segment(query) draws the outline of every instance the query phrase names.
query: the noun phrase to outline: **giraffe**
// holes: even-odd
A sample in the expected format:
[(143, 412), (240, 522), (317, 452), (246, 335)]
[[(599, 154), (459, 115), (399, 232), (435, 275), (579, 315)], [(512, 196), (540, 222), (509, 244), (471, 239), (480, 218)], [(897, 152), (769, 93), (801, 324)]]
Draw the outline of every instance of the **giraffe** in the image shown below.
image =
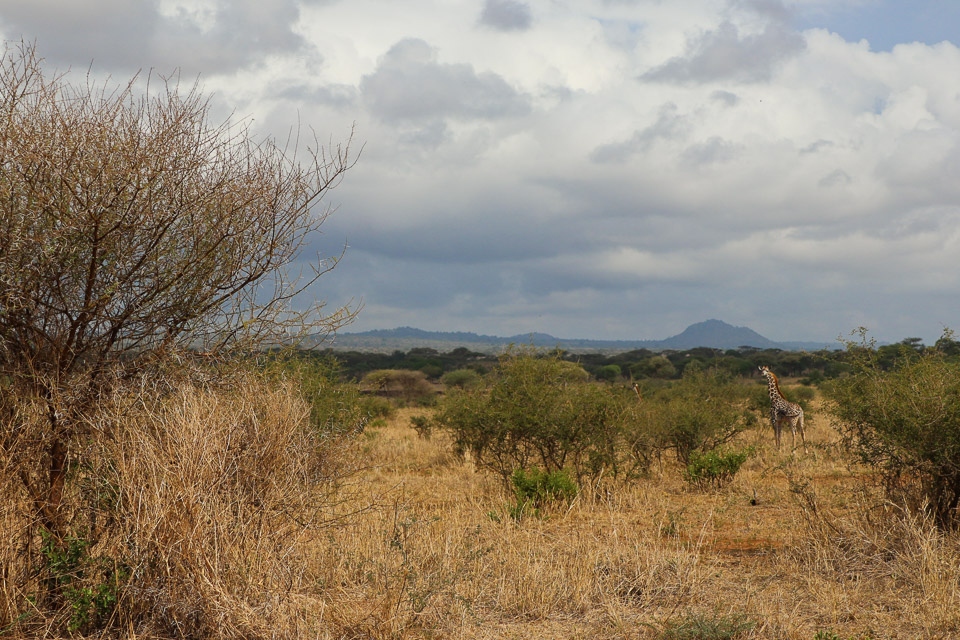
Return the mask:
[(796, 435), (799, 428), (805, 454), (807, 450), (804, 429), (804, 417), (802, 408), (798, 405), (787, 401), (781, 393), (776, 375), (766, 366), (759, 366), (762, 375), (767, 378), (769, 395), (771, 402), (771, 422), (774, 429), (775, 439), (779, 450), (781, 446), (781, 433), (784, 422), (789, 424), (792, 434), (793, 449), (796, 449)]

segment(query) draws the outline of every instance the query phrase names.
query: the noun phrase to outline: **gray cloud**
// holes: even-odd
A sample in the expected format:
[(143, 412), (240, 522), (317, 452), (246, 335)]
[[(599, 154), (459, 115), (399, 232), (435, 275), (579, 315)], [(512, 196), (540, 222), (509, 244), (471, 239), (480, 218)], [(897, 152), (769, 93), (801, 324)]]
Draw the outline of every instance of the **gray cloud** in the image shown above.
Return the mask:
[(293, 84), (285, 85), (277, 83), (267, 93), (281, 99), (297, 102), (327, 105), (333, 107), (349, 107), (357, 104), (359, 94), (357, 88), (351, 85), (337, 84), (331, 84), (319, 86), (312, 86), (305, 84)]
[(470, 64), (445, 64), (437, 62), (435, 50), (421, 39), (404, 39), (397, 43), (384, 55), (375, 71), (361, 79), (360, 88), (364, 101), (374, 114), (385, 121), (393, 122), (430, 120), (441, 117), (492, 119), (527, 114), (530, 110), (529, 99), (515, 90), (499, 75), (489, 72), (477, 73)]
[(172, 15), (161, 14), (157, 3), (122, 0), (52, 0), (41, 2), (30, 0), (6, 1), (0, 11), (0, 23), (7, 38), (35, 40), (41, 55), (54, 64), (84, 68), (92, 62), (100, 69), (127, 72), (143, 69), (155, 69), (164, 75), (179, 68), (185, 75), (227, 73), (262, 62), (266, 56), (307, 50), (310, 46), (292, 30), (299, 16), (299, 4), (294, 0), (283, 0), (267, 3), (250, 0), (220, 0), (205, 14), (189, 14), (182, 9)]
[(779, 0), (737, 0), (732, 4), (742, 6), (753, 11), (762, 16), (782, 24), (788, 23), (793, 17), (793, 12), (789, 9)]
[(649, 127), (636, 131), (632, 137), (626, 141), (607, 144), (597, 147), (591, 154), (591, 160), (597, 163), (622, 163), (634, 155), (649, 150), (653, 143), (660, 139), (670, 140), (680, 138), (687, 130), (686, 118), (678, 113), (677, 106), (671, 102), (661, 107), (657, 121)]
[(743, 145), (735, 144), (723, 139), (718, 136), (714, 136), (704, 142), (692, 145), (684, 150), (681, 155), (681, 160), (686, 164), (693, 167), (727, 162), (733, 159), (739, 151), (743, 149)]
[(681, 83), (698, 83), (726, 80), (751, 83), (768, 81), (778, 64), (804, 50), (806, 45), (802, 36), (775, 22), (768, 24), (761, 33), (742, 36), (734, 24), (728, 21), (688, 42), (685, 56), (672, 58), (662, 65), (642, 75), (640, 79), (646, 81)]
[(835, 143), (829, 140), (823, 139), (819, 139), (803, 148), (798, 152), (801, 154), (816, 153), (835, 146)]
[(512, 0), (486, 0), (485, 4), (480, 17), (480, 23), (486, 26), (503, 31), (521, 31), (529, 29), (532, 23), (531, 13), (528, 4)]
[(840, 169), (837, 169), (826, 175), (818, 181), (818, 186), (823, 187), (827, 187), (849, 185), (852, 181), (851, 176), (846, 172)]
[(735, 106), (740, 103), (740, 99), (737, 94), (723, 90), (716, 90), (710, 94), (710, 98), (715, 101), (719, 102), (726, 106)]

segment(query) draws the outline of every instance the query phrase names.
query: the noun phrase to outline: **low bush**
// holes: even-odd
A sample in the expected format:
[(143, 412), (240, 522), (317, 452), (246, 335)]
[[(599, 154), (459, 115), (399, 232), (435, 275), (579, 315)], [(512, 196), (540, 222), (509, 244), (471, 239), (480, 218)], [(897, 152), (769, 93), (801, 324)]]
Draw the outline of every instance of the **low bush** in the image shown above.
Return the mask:
[(67, 629), (72, 633), (100, 628), (107, 622), (114, 612), (120, 596), (130, 577), (129, 567), (109, 557), (92, 557), (89, 550), (91, 542), (85, 536), (67, 535), (64, 541), (58, 541), (45, 531), (41, 530), (42, 543), (40, 550), (44, 565), (47, 595), (70, 611)]
[(634, 365), (629, 369), (632, 376), (639, 377), (666, 378), (672, 378), (677, 374), (677, 369), (669, 359), (662, 355), (654, 355), (641, 362)]
[(753, 422), (753, 416), (748, 408), (748, 390), (723, 372), (690, 366), (685, 371), (680, 381), (662, 389), (649, 400), (653, 409), (648, 412), (651, 423), (644, 431), (652, 435), (656, 446), (673, 449), (684, 466), (689, 464), (693, 453), (713, 450), (727, 443)]
[(285, 379), (291, 381), (310, 408), (310, 422), (321, 434), (328, 434), (344, 428), (360, 429), (372, 419), (389, 416), (395, 409), (388, 400), (374, 396), (362, 396), (356, 384), (339, 382), (339, 363), (333, 358), (320, 359), (307, 355), (295, 353), (279, 357), (266, 363), (264, 370), (268, 380), (282, 384)]
[(388, 399), (376, 396), (362, 395), (357, 400), (357, 405), (362, 416), (368, 420), (373, 420), (379, 418), (388, 418), (395, 414), (397, 408)]
[(429, 439), (432, 434), (432, 422), (429, 417), (422, 415), (415, 415), (410, 418), (411, 427), (417, 432), (418, 436), (425, 439)]
[(481, 383), (481, 377), (479, 373), (472, 369), (457, 369), (444, 374), (441, 379), (442, 384), (447, 388), (453, 388), (466, 389), (478, 387)]
[(619, 379), (622, 375), (621, 367), (615, 364), (609, 364), (601, 367), (596, 371), (595, 375), (599, 380), (612, 381)]
[(429, 406), (435, 403), (436, 390), (429, 380), (427, 374), (421, 371), (400, 369), (371, 371), (361, 379), (360, 388), (364, 392), (377, 394), (397, 401), (403, 404), (421, 406)]
[(510, 511), (512, 518), (519, 519), (523, 516), (529, 514), (539, 517), (540, 509), (554, 503), (571, 501), (576, 496), (579, 490), (575, 481), (564, 471), (557, 471), (549, 472), (534, 468), (529, 470), (518, 469), (514, 471), (510, 478), (516, 500), (516, 505)]
[(630, 422), (627, 414), (636, 410), (637, 400), (633, 393), (589, 381), (587, 373), (576, 364), (561, 360), (556, 354), (543, 356), (531, 350), (514, 349), (504, 355), (482, 390), (471, 392), (453, 389), (440, 403), (434, 419), (434, 426), (450, 433), (459, 454), (470, 452), (478, 465), (498, 473), (506, 480), (515, 469), (535, 466), (550, 472), (567, 469), (580, 481), (607, 472), (615, 475), (628, 469), (635, 461), (624, 455), (625, 425)]
[(753, 452), (752, 447), (727, 451), (722, 449), (699, 452), (695, 451), (691, 453), (689, 462), (684, 471), (685, 480), (703, 489), (711, 486), (719, 489), (730, 481)]
[(534, 468), (530, 470), (516, 469), (510, 478), (517, 498), (524, 501), (531, 501), (536, 505), (541, 507), (543, 503), (553, 500), (568, 500), (574, 498), (578, 491), (577, 485), (565, 471), (559, 471), (549, 472)]

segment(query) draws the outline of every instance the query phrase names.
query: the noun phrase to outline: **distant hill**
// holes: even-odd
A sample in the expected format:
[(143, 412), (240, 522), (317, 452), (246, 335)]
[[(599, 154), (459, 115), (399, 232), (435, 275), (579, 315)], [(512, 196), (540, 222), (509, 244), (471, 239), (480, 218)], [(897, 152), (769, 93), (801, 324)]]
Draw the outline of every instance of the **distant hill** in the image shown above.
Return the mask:
[(426, 347), (446, 352), (461, 346), (478, 352), (497, 353), (510, 343), (550, 348), (557, 347), (574, 352), (622, 352), (637, 349), (648, 349), (652, 351), (685, 350), (700, 347), (727, 349), (750, 347), (761, 349), (812, 350), (838, 348), (839, 344), (820, 342), (775, 342), (746, 327), (733, 326), (722, 321), (713, 319), (691, 325), (679, 334), (662, 340), (599, 340), (558, 338), (544, 333), (532, 333), (503, 337), (464, 332), (447, 332), (427, 331), (410, 327), (338, 334), (330, 347), (340, 350), (375, 351), (381, 352)]
[(667, 349), (685, 350), (700, 347), (708, 347), (724, 349), (733, 349), (743, 346), (747, 346), (762, 349), (787, 349), (784, 345), (771, 340), (746, 327), (733, 326), (719, 320), (713, 319), (691, 325), (679, 334), (659, 342)]

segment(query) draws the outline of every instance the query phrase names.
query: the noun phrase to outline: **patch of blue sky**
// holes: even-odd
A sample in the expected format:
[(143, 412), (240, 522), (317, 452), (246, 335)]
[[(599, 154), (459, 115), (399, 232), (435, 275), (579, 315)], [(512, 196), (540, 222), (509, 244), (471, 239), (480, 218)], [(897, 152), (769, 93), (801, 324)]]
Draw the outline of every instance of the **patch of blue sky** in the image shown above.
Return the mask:
[(868, 41), (872, 51), (890, 51), (898, 44), (919, 42), (931, 45), (948, 41), (960, 47), (960, 3), (956, 0), (876, 0), (855, 5), (836, 3), (829, 6), (799, 10), (795, 16), (795, 26), (800, 29), (823, 28), (836, 33), (848, 41), (857, 42), (864, 39)]

